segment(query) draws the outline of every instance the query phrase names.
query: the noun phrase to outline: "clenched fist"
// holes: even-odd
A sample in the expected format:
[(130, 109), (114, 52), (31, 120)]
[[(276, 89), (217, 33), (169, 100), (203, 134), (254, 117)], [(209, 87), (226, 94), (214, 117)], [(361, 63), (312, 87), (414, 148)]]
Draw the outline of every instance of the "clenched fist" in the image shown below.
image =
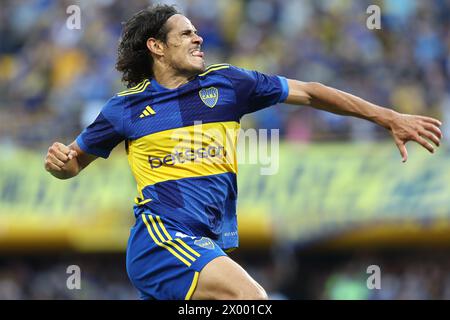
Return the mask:
[(65, 165), (71, 160), (77, 156), (77, 152), (71, 149), (67, 146), (59, 142), (55, 142), (50, 147), (46, 156), (45, 161), (45, 169), (51, 173), (54, 172), (59, 172), (63, 171)]

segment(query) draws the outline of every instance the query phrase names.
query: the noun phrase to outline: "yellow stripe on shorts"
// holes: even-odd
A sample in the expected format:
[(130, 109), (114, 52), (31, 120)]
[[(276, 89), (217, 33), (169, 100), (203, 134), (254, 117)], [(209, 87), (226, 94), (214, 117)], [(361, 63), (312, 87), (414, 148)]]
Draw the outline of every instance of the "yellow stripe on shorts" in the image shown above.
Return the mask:
[(200, 254), (196, 251), (193, 249), (181, 239), (180, 238), (176, 238), (175, 241), (179, 242), (180, 244), (196, 256), (199, 257), (200, 257)]
[[(176, 238), (175, 241), (177, 241), (179, 243), (189, 251), (193, 254), (198, 257), (200, 257), (200, 254), (196, 251), (193, 249), (181, 239), (180, 238)], [(156, 218), (158, 222), (159, 225), (169, 240), (172, 240), (172, 238), (168, 232), (167, 231), (159, 216), (156, 216)]]
[(176, 252), (170, 247), (159, 241), (154, 234), (151, 227), (146, 218), (144, 214), (141, 215), (144, 222), (150, 235), (153, 240), (157, 245), (166, 249), (181, 261), (187, 265), (189, 268), (191, 265), (191, 263), (185, 259)]
[(159, 230), (157, 224), (154, 219), (152, 215), (149, 215), (150, 220), (154, 230), (155, 230), (159, 238), (162, 242), (172, 246), (176, 250), (185, 257), (192, 261), (193, 262), (195, 262), (196, 258), (195, 258), (188, 253), (175, 243), (173, 242), (171, 237), (163, 225), (160, 219), (159, 220), (160, 225), (163, 230), (168, 237), (168, 239), (165, 239)]
[(185, 297), (185, 300), (190, 300), (194, 291), (196, 287), (198, 282), (199, 272), (195, 272), (194, 275), (191, 285)]

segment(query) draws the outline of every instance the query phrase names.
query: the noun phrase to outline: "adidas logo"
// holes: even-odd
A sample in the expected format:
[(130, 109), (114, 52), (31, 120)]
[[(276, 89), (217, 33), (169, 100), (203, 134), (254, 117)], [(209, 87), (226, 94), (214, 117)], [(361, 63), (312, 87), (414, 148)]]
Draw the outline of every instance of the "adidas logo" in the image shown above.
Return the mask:
[(143, 118), (151, 115), (155, 115), (156, 113), (150, 106), (146, 106), (146, 107), (140, 115), (139, 118)]

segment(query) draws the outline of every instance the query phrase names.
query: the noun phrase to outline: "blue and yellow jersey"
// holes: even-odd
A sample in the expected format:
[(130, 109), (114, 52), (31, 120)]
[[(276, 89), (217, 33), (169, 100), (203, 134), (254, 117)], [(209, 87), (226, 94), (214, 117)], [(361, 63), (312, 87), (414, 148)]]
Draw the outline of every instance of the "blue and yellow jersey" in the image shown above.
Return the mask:
[(107, 102), (94, 122), (79, 135), (76, 141), (83, 151), (106, 159), (117, 144), (125, 139), (129, 164), (137, 183), (138, 195), (134, 209), (136, 217), (147, 211), (171, 221), (188, 235), (204, 236), (215, 240), (224, 250), (238, 246), (236, 207), (237, 195), (237, 167), (236, 146), (241, 116), (284, 101), (288, 94), (287, 80), (283, 77), (266, 75), (255, 71), (250, 71), (225, 64), (211, 66), (193, 80), (175, 89), (164, 88), (153, 79), (146, 79), (137, 86), (117, 94)]

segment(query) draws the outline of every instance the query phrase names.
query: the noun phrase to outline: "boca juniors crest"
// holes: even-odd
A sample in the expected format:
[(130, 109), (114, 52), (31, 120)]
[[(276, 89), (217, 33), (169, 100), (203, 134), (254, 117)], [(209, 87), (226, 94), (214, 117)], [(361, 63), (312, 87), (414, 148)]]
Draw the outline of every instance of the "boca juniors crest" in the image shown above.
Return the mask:
[(213, 250), (215, 246), (213, 241), (211, 239), (204, 237), (200, 238), (202, 239), (196, 240), (195, 239), (194, 244), (203, 248), (209, 249)]
[(219, 96), (218, 89), (214, 87), (209, 87), (211, 88), (205, 88), (199, 91), (199, 95), (204, 104), (211, 108), (212, 108), (216, 105)]

